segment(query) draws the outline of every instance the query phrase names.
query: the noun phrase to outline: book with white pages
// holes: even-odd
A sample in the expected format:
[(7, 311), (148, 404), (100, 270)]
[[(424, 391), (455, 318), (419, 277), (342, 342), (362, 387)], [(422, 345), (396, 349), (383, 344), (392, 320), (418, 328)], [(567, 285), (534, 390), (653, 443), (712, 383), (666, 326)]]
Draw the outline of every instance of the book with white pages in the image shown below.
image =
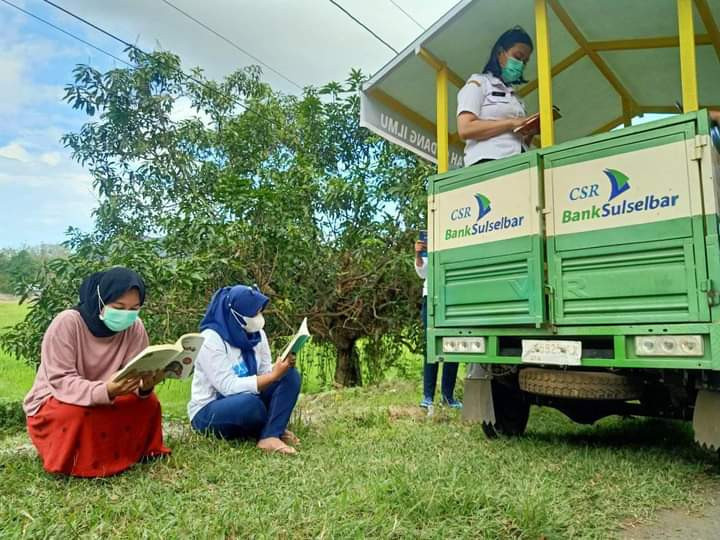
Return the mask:
[(205, 339), (202, 335), (195, 333), (190, 333), (182, 336), (173, 344), (150, 345), (139, 353), (120, 371), (116, 375), (113, 381), (117, 382), (128, 377), (133, 373), (151, 372), (161, 370), (165, 372), (165, 377), (178, 379), (188, 377), (193, 373), (195, 359)]

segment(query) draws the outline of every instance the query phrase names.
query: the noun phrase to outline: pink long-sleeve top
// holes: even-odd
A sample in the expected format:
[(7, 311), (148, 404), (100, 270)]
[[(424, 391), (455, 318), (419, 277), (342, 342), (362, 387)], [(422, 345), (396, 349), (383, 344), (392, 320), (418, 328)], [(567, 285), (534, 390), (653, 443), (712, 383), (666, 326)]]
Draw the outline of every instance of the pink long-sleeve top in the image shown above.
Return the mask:
[(148, 345), (148, 337), (143, 324), (139, 318), (129, 329), (109, 337), (98, 338), (91, 333), (78, 311), (66, 310), (57, 315), (48, 328), (44, 336), (41, 348), (41, 362), (33, 386), (25, 398), (23, 406), (27, 416), (34, 416), (49, 397), (54, 397), (61, 402), (82, 406), (93, 406), (110, 404), (111, 400), (107, 391), (106, 381)]

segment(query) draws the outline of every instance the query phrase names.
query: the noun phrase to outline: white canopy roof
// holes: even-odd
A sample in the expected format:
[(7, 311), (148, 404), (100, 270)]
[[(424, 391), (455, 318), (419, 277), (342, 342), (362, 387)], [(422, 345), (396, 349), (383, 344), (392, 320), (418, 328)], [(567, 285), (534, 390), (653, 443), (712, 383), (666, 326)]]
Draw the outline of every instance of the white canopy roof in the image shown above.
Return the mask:
[[(623, 122), (623, 94), (633, 116), (650, 112), (676, 112), (675, 103), (682, 99), (676, 0), (548, 0), (549, 39), (553, 74), (553, 101), (560, 109), (563, 116), (556, 124), (555, 141), (560, 142), (616, 127)], [(455, 111), (457, 90), (472, 73), (480, 73), (494, 43), (501, 33), (520, 24), (531, 36), (535, 35), (534, 0), (463, 0), (378, 72), (364, 85), (361, 98), (361, 123), (386, 138), (435, 162), (436, 72), (420, 51), (446, 64), (450, 73), (448, 96), (451, 166), (459, 166), (463, 145), (456, 135)], [(720, 0), (694, 0), (694, 22), (699, 101), (702, 107), (720, 105)], [(531, 82), (517, 91), (525, 100), (529, 114), (538, 110), (536, 64), (534, 55), (526, 69), (525, 78)]]

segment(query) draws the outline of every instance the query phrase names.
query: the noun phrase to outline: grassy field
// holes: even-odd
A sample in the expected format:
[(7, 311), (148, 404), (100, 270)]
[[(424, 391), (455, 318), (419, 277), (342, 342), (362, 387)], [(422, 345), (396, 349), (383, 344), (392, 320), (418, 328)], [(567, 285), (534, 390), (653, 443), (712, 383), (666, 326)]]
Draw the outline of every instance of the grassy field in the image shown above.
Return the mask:
[(0, 444), (3, 489), (0, 493), (0, 536), (16, 538), (82, 537), (95, 538), (312, 538), (412, 537), (417, 538), (610, 538), (618, 534), (620, 525), (648, 518), (658, 507), (689, 507), (702, 501), (703, 490), (719, 477), (705, 454), (695, 448), (686, 425), (668, 422), (608, 420), (593, 428), (575, 426), (553, 411), (533, 410), (528, 435), (518, 440), (486, 440), (478, 427), (463, 425), (454, 412), (437, 409), (432, 417), (420, 416), (415, 405), (418, 385), (397, 382), (366, 389), (339, 391), (303, 397), (293, 426), (303, 439), (301, 454), (292, 459), (259, 454), (250, 443), (231, 443), (204, 438), (188, 431), (184, 423), (167, 425), (167, 443), (174, 451), (170, 458), (138, 466), (115, 478), (96, 480), (56, 478), (45, 475), (24, 434), (7, 437)]
[[(302, 395), (292, 426), (303, 440), (300, 454), (291, 459), (260, 454), (251, 443), (234, 443), (204, 438), (188, 430), (185, 422), (172, 418), (166, 421), (166, 439), (174, 454), (169, 458), (139, 465), (115, 478), (95, 480), (60, 478), (45, 474), (24, 431), (0, 434), (0, 538), (366, 538), (611, 538), (620, 534), (623, 527), (650, 518), (659, 507), (697, 508), (720, 481), (720, 474), (712, 458), (694, 446), (688, 425), (674, 422), (608, 419), (591, 428), (575, 425), (553, 410), (533, 409), (527, 435), (519, 440), (486, 440), (479, 427), (462, 424), (456, 412), (439, 407), (428, 418), (416, 405), (421, 383), (396, 381), (371, 387)], [(177, 383), (161, 389), (165, 410), (182, 415), (186, 387)], [(6, 358), (0, 358), (0, 369), (6, 369)]]
[[(26, 363), (11, 357), (0, 348), (0, 397), (12, 400), (22, 399), (29, 389), (32, 384), (34, 372)], [(26, 306), (11, 302), (0, 302), (0, 334), (2, 334), (6, 329), (22, 319), (26, 312)]]

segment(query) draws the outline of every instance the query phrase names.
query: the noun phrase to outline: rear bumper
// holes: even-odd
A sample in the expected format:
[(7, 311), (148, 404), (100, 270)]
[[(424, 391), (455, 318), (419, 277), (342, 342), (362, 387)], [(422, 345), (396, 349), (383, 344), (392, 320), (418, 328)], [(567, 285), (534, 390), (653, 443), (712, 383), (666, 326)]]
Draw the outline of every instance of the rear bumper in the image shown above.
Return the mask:
[[(521, 353), (521, 339), (546, 339), (582, 341), (583, 345), (581, 367), (716, 370), (720, 371), (720, 323), (689, 323), (685, 324), (605, 326), (573, 326), (546, 328), (522, 327), (504, 327), (428, 328), (428, 362), (482, 363), (487, 364), (522, 364)], [(704, 343), (704, 356), (686, 357), (656, 357), (638, 356), (635, 351), (634, 338), (639, 335), (701, 335)], [(485, 353), (443, 353), (442, 337), (481, 336), (486, 340)]]

